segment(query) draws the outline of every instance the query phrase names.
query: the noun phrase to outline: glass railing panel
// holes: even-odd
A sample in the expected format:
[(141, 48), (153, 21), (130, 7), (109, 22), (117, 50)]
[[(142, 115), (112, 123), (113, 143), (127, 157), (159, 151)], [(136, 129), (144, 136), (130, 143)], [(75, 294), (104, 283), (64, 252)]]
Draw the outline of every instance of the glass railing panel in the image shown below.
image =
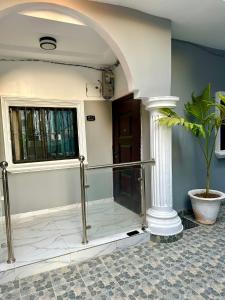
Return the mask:
[(141, 171), (140, 167), (135, 167), (130, 167), (86, 170), (86, 183), (87, 185), (86, 192), (88, 239), (90, 241), (100, 238), (107, 237), (117, 234), (125, 234), (133, 230), (141, 228), (143, 222), (141, 188)]

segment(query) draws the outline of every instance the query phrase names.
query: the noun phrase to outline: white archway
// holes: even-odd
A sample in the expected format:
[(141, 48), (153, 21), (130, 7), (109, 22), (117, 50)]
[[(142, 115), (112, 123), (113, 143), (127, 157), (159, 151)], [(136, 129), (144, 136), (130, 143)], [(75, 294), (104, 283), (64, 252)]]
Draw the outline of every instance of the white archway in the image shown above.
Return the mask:
[(0, 3), (0, 19), (5, 15), (12, 13), (19, 13), (25, 11), (46, 10), (53, 11), (59, 13), (78, 19), (93, 29), (102, 37), (112, 50), (120, 62), (126, 78), (128, 86), (129, 92), (134, 92), (133, 79), (130, 68), (122, 51), (119, 45), (113, 38), (110, 34), (102, 25), (97, 19), (93, 18), (87, 10), (87, 13), (84, 12), (88, 5), (84, 5), (85, 1), (84, 0), (75, 2), (69, 1), (64, 1), (63, 6), (61, 1), (57, 0), (51, 1), (44, 1), (46, 0), (38, 1), (28, 1), (30, 0), (16, 1), (14, 0), (6, 5)]
[(11, 12), (17, 12), (29, 9), (39, 9), (43, 8), (53, 10), (75, 18), (80, 17), (82, 21), (95, 30), (106, 42), (118, 58), (125, 74), (127, 80), (129, 92), (134, 92), (136, 96), (141, 99), (147, 99), (153, 96), (166, 96), (170, 95), (171, 78), (171, 24), (169, 20), (162, 19), (127, 8), (84, 0), (10, 0), (2, 0), (0, 3), (0, 17)]
[(72, 17), (79, 18), (85, 23), (95, 30), (107, 43), (119, 59), (127, 80), (129, 92), (134, 92), (136, 96), (141, 99), (146, 99), (145, 105), (150, 112), (150, 158), (156, 159), (156, 163), (153, 168), (152, 173), (151, 189), (154, 194), (152, 203), (153, 207), (147, 212), (148, 216), (149, 231), (154, 235), (158, 235), (167, 236), (179, 234), (183, 229), (180, 219), (172, 208), (172, 182), (171, 131), (158, 126), (156, 119), (161, 118), (160, 108), (165, 107), (174, 107), (177, 98), (169, 97), (170, 93), (171, 79), (171, 24), (169, 20), (162, 19), (129, 9), (103, 4), (85, 0), (23, 0), (2, 0), (0, 3), (0, 17), (13, 12), (19, 12), (30, 9), (49, 9)]

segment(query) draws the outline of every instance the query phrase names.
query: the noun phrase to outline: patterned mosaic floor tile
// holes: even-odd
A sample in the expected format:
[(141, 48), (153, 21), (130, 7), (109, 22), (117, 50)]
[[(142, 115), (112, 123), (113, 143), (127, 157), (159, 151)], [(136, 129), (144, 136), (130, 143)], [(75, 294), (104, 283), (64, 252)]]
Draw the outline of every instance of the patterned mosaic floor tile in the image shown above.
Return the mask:
[(15, 300), (20, 299), (19, 281), (17, 280), (15, 281), (9, 282), (5, 284), (1, 284), (0, 287), (0, 299), (9, 300)]
[(50, 275), (47, 271), (46, 273), (44, 273), (28, 277), (20, 280), (20, 290), (21, 296), (23, 296), (31, 294), (47, 289), (52, 288), (52, 284), (50, 279)]
[(207, 299), (198, 294), (193, 290), (189, 288), (190, 289), (186, 289), (185, 294), (184, 292), (183, 299), (181, 300), (203, 300)]
[(50, 274), (51, 281), (53, 286), (62, 285), (62, 284), (67, 282), (81, 279), (81, 276), (76, 266), (72, 265), (70, 266), (69, 266), (51, 271)]
[(85, 280), (85, 284), (90, 293), (92, 297), (96, 297), (95, 296), (103, 293), (104, 292), (108, 293), (111, 289), (115, 289), (115, 288), (119, 287), (119, 285), (113, 276), (107, 271), (103, 272), (101, 272), (91, 276), (87, 277), (85, 277), (84, 282)]
[(95, 299), (96, 300), (128, 300), (127, 296), (123, 290), (119, 287), (115, 287), (117, 288), (113, 288), (106, 291), (104, 291), (93, 296), (90, 297), (93, 297), (89, 300)]
[(135, 265), (138, 272), (143, 276), (147, 277), (153, 275), (151, 274), (155, 274), (155, 270), (153, 270), (151, 265), (147, 260), (146, 264), (139, 265), (137, 264)]
[(54, 290), (57, 300), (77, 299), (86, 299), (90, 298), (90, 294), (86, 288), (86, 287), (82, 279), (78, 279), (78, 280), (66, 282), (65, 283), (54, 286)]
[(43, 290), (33, 294), (24, 296), (25, 297), (21, 297), (21, 300), (56, 300), (56, 297), (53, 289), (51, 288), (52, 289)]
[(3, 300), (20, 300), (20, 294), (19, 290), (13, 290), (15, 291), (11, 291), (11, 292), (0, 295), (0, 299)]
[(222, 211), (216, 224), (212, 226), (199, 226), (185, 231), (182, 239), (171, 244), (158, 244), (151, 241), (143, 244), (134, 246), (97, 258), (76, 265), (72, 265), (48, 272), (5, 284), (0, 285), (0, 300), (65, 300), (69, 299), (100, 300), (133, 300), (146, 299), (169, 300), (225, 300), (225, 207), (222, 207)]
[(100, 258), (96, 258), (89, 261), (84, 262), (78, 265), (77, 264), (77, 269), (83, 278), (92, 275), (97, 274), (97, 273), (105, 271), (106, 269), (105, 265), (103, 263)]
[(143, 276), (135, 266), (131, 264), (126, 264), (128, 265), (123, 265), (119, 267), (113, 268), (110, 269), (110, 272), (121, 287), (125, 284), (133, 281), (138, 279)]
[(107, 267), (111, 268), (112, 267), (116, 267), (120, 265), (128, 263), (128, 257), (130, 254), (129, 252), (125, 252), (119, 251), (109, 255), (107, 255), (101, 258), (102, 263)]
[(143, 299), (158, 299), (162, 297), (163, 296), (158, 289), (156, 289), (154, 285), (149, 281), (148, 281), (144, 278), (140, 278), (136, 280), (131, 282), (132, 283), (127, 283), (123, 285), (123, 289), (124, 291), (127, 295), (128, 299), (134, 300)]

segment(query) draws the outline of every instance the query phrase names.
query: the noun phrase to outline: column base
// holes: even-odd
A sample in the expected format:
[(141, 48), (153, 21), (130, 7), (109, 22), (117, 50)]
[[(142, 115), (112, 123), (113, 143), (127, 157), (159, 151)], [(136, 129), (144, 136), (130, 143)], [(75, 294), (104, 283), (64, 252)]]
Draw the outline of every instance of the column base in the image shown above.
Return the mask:
[(180, 232), (179, 234), (168, 236), (162, 236), (158, 235), (150, 234), (150, 241), (157, 243), (171, 243), (175, 242), (179, 240), (183, 237), (183, 232)]
[(165, 236), (165, 237), (178, 235), (179, 234), (183, 231), (183, 226), (181, 220), (176, 211), (171, 208), (152, 208), (147, 211), (147, 220), (148, 228), (145, 229), (150, 232), (152, 235), (159, 236)]

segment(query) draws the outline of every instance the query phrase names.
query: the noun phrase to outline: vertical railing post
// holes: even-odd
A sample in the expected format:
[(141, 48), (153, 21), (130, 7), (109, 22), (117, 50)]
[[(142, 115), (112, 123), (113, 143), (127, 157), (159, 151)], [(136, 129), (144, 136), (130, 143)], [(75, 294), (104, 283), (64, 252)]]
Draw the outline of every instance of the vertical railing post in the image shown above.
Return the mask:
[(82, 242), (83, 244), (87, 244), (88, 243), (87, 236), (87, 229), (86, 212), (86, 202), (85, 185), (85, 172), (84, 163), (85, 157), (81, 155), (79, 158), (80, 164), (80, 181), (81, 195), (81, 199), (82, 217), (82, 223), (83, 233)]
[(14, 263), (15, 261), (14, 253), (13, 249), (12, 234), (11, 222), (10, 203), (9, 197), (8, 178), (8, 174), (7, 170), (8, 164), (5, 160), (0, 163), (0, 167), (2, 168), (2, 182), (3, 188), (4, 204), (5, 222), (6, 228), (7, 246), (8, 252), (8, 256), (7, 263)]
[(147, 212), (146, 195), (145, 178), (145, 168), (143, 164), (141, 166), (141, 187), (142, 203), (142, 208), (143, 220), (142, 227), (144, 230), (147, 226)]

